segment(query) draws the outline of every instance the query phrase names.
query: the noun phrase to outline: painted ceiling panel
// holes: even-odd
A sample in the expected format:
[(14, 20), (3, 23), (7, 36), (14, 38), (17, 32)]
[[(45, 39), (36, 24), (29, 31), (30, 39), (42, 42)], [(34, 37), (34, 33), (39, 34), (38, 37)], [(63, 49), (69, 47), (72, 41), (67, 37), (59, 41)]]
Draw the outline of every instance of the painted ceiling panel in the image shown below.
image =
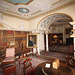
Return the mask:
[(23, 4), (21, 3), (26, 4), (27, 4), (31, 2), (33, 0), (5, 0), (11, 3), (16, 5), (17, 4)]

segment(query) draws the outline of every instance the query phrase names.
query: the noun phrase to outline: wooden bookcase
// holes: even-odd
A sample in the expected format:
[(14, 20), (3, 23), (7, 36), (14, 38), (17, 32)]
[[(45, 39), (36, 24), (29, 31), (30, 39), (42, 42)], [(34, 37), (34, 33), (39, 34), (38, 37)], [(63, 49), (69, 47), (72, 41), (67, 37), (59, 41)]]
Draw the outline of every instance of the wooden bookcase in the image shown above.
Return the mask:
[[(30, 32), (24, 31), (18, 31), (4, 30), (0, 30), (0, 58), (4, 53), (5, 55), (5, 52), (6, 48), (13, 47), (15, 47), (16, 51), (15, 49), (15, 54), (18, 55), (20, 54), (18, 53), (23, 54), (27, 52), (31, 52), (30, 51), (32, 49), (28, 49), (26, 48), (27, 44), (27, 34)], [(27, 51), (27, 50), (28, 50), (28, 51)]]
[(26, 52), (27, 40), (27, 34), (30, 32), (20, 31), (15, 31), (15, 42), (16, 54), (20, 54), (18, 53), (22, 54)]
[(11, 45), (12, 42), (15, 43), (14, 32), (15, 31), (5, 30), (0, 30), (0, 59), (4, 53), (5, 55), (6, 48), (9, 47), (14, 47), (14, 45)]

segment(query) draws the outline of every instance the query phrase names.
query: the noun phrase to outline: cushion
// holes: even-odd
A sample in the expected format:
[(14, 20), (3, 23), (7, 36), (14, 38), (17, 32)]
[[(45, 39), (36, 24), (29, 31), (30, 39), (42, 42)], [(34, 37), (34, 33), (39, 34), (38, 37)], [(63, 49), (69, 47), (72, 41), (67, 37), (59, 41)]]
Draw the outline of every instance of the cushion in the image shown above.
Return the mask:
[(6, 57), (10, 57), (15, 55), (15, 48), (7, 48), (6, 51)]
[(14, 61), (14, 57), (9, 57), (5, 58), (2, 62), (9, 62)]

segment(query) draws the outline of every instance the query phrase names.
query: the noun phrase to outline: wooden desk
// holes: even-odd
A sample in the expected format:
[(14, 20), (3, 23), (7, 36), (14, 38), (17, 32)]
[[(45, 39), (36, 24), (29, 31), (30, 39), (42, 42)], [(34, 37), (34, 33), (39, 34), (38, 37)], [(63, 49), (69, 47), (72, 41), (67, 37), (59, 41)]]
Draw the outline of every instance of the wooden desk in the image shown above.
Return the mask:
[[(35, 75), (74, 75), (74, 70), (68, 66), (62, 63), (60, 63), (60, 65), (58, 69), (54, 69), (52, 66), (52, 64), (53, 63), (48, 62), (44, 62), (40, 64), (35, 68)], [(45, 67), (46, 63), (50, 63), (51, 65), (51, 67), (49, 68), (47, 68)]]

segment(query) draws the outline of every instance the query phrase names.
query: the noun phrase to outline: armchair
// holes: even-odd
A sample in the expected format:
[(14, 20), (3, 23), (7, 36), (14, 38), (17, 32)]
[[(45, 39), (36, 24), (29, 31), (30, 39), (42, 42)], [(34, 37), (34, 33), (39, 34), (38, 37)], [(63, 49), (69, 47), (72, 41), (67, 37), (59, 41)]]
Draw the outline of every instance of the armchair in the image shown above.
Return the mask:
[(24, 66), (23, 71), (24, 71), (24, 75), (25, 75), (25, 72), (28, 67), (32, 67), (31, 58), (27, 58), (27, 59), (23, 61)]
[(7, 48), (6, 51), (5, 59), (3, 59), (2, 63), (2, 67), (4, 64), (15, 63), (15, 56), (14, 58), (15, 52), (15, 48)]

